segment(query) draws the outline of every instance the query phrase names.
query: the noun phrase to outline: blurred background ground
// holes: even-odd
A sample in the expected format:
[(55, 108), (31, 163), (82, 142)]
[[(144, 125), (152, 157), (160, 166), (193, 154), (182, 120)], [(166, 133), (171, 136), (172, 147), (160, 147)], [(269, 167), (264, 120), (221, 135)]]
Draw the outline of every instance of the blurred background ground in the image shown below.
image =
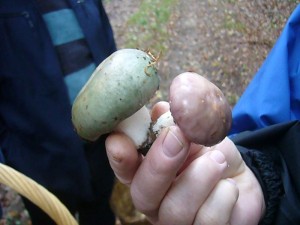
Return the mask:
[[(104, 3), (113, 28), (118, 48), (130, 48), (149, 49), (155, 56), (160, 54), (159, 63), (159, 71), (161, 78), (161, 84), (160, 89), (155, 100), (168, 100), (168, 88), (173, 77), (185, 71), (194, 71), (208, 78), (222, 90), (232, 106), (234, 105), (262, 63), (278, 37), (287, 19), (299, 1), (293, 0), (105, 0)], [(9, 224), (9, 225), (30, 224), (30, 219), (18, 195), (8, 188), (2, 185), (0, 189), (0, 199), (3, 206), (5, 218), (0, 221), (0, 225)], [(115, 192), (120, 193), (114, 196), (114, 202), (119, 202), (121, 207), (129, 209), (127, 192), (121, 187), (117, 187)], [(141, 218), (143, 217), (124, 210), (123, 214), (129, 214)], [(139, 224), (135, 221), (130, 224)]]
[(117, 43), (119, 48), (124, 48), (128, 47), (144, 49), (150, 49), (156, 56), (161, 51), (159, 69), (162, 81), (161, 90), (161, 98), (166, 100), (168, 87), (173, 77), (184, 71), (194, 71), (208, 78), (221, 88), (232, 105), (236, 102), (263, 61), (279, 35), (286, 20), (295, 7), (298, 1), (284, 0), (167, 0), (133, 0), (129, 1), (111, 0), (106, 2), (106, 7), (114, 30)]

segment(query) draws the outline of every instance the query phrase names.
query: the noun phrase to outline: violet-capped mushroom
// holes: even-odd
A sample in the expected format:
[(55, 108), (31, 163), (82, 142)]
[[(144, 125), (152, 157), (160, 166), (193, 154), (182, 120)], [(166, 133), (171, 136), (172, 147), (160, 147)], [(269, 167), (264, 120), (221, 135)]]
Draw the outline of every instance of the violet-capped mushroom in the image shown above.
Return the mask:
[(170, 126), (170, 124), (176, 124), (183, 132), (188, 140), (194, 143), (209, 146), (215, 145), (225, 138), (231, 126), (232, 118), (231, 109), (225, 97), (219, 88), (211, 82), (199, 74), (190, 72), (185, 72), (175, 77), (172, 82), (170, 87), (169, 94), (170, 111), (169, 111), (161, 116), (153, 127), (154, 133), (159, 133), (162, 128)]

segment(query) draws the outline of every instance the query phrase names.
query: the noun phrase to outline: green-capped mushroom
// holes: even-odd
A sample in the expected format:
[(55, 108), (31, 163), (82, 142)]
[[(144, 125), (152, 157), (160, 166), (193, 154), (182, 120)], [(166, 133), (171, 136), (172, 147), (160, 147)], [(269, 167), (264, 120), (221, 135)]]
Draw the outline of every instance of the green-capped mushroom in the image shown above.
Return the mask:
[(72, 121), (78, 135), (87, 140), (94, 141), (104, 134), (112, 132), (121, 122), (139, 111), (139, 118), (142, 111), (147, 114), (149, 126), (151, 121), (148, 110), (142, 109), (154, 95), (159, 86), (159, 79), (156, 65), (156, 59), (150, 54), (141, 50), (135, 49), (122, 49), (115, 52), (103, 61), (96, 69), (89, 80), (82, 89), (75, 100), (72, 109)]

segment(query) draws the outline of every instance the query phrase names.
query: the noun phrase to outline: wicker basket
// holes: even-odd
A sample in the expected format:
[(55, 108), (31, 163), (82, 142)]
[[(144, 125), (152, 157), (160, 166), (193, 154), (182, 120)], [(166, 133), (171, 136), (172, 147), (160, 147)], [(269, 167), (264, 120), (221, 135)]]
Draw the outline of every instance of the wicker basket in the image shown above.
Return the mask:
[(119, 219), (121, 224), (124, 225), (151, 225), (151, 223), (147, 220), (145, 215), (136, 210), (133, 204), (131, 197), (129, 188), (125, 185), (121, 183), (118, 181), (116, 181), (114, 187), (111, 199), (111, 205), (113, 210), (115, 214)]
[(78, 225), (78, 224), (74, 217), (57, 197), (56, 197), (46, 189), (30, 178), (10, 167), (0, 163), (0, 183), (1, 183), (11, 188), (21, 195), (25, 197), (40, 208), (46, 213), (55, 221), (57, 225)]

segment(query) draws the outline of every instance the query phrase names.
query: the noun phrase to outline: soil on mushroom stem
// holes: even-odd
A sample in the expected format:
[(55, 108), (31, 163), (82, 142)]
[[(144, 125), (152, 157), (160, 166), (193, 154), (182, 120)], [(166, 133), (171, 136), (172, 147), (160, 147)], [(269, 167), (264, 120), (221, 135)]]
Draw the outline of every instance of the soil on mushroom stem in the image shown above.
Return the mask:
[[(125, 0), (121, 2), (117, 0), (104, 0), (105, 5), (114, 30), (118, 48), (132, 47), (129, 43), (136, 43), (136, 48), (145, 49), (149, 48), (154, 50), (153, 55), (159, 54), (159, 49), (163, 48), (162, 54), (159, 61), (159, 69), (162, 81), (158, 94), (154, 101), (167, 99), (169, 85), (173, 77), (184, 71), (194, 71), (205, 76), (217, 85), (222, 90), (232, 106), (234, 105), (265, 58), (279, 35), (286, 20), (297, 4), (294, 0), (285, 1), (277, 0), (270, 0), (266, 3), (262, 0), (221, 0), (172, 0), (167, 11), (159, 11), (160, 7), (153, 9), (153, 5), (168, 1), (148, 0)], [(0, 225), (31, 224), (28, 214), (24, 207), (19, 195), (7, 187), (0, 185), (0, 197), (5, 219), (0, 221)], [(130, 19), (141, 10), (145, 10), (141, 15), (147, 15), (147, 20), (143, 16)], [(158, 27), (155, 23), (158, 18), (165, 19)], [(164, 39), (151, 34), (162, 35)], [(142, 38), (140, 34), (146, 34)], [(124, 190), (125, 196), (128, 191)]]

